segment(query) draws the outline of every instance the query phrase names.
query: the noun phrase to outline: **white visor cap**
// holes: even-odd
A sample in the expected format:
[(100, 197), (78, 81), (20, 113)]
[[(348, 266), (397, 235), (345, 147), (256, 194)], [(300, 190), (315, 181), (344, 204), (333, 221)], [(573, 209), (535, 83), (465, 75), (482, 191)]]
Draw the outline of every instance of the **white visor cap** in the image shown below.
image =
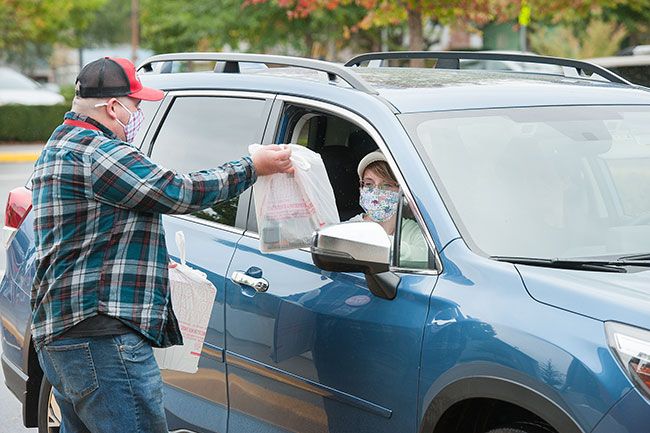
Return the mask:
[(382, 161), (387, 162), (386, 158), (381, 151), (375, 151), (368, 154), (359, 162), (357, 171), (358, 173), (359, 179), (363, 179), (363, 174), (365, 170), (370, 164), (378, 161)]

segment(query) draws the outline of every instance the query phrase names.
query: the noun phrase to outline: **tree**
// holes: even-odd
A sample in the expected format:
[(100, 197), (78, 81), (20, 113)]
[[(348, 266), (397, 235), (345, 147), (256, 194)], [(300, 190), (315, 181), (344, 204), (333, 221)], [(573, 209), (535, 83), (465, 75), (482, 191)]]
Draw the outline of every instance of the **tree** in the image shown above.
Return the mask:
[[(480, 26), (489, 22), (502, 22), (516, 19), (524, 1), (530, 6), (536, 20), (552, 21), (585, 19), (595, 8), (616, 8), (632, 2), (628, 0), (520, 0), (516, 1), (502, 0), (248, 0), (256, 4), (271, 3), (287, 9), (289, 18), (304, 19), (319, 11), (332, 10), (346, 5), (355, 4), (364, 8), (366, 13), (358, 24), (359, 28), (367, 29), (407, 23), (409, 32), (408, 48), (413, 51), (426, 49), (423, 27), (425, 22), (445, 24), (459, 23), (471, 27)], [(640, 0), (646, 3), (650, 0)]]
[(545, 54), (567, 57), (582, 58), (587, 58), (612, 55), (619, 51), (623, 42), (634, 45), (650, 41), (648, 22), (650, 18), (650, 0), (637, 0), (633, 1), (625, 0), (583, 1), (571, 8), (566, 8), (562, 14), (558, 14), (560, 5), (568, 3), (558, 1), (550, 2), (556, 14), (544, 13), (540, 14), (537, 25), (533, 27), (533, 31), (530, 37), (531, 45), (535, 51)]
[(316, 11), (300, 19), (296, 19), (288, 13), (286, 9), (274, 2), (249, 2), (238, 0), (207, 0), (200, 2), (189, 2), (182, 0), (168, 0), (164, 2), (153, 0), (142, 0), (142, 34), (144, 44), (157, 52), (218, 50), (228, 48), (243, 51), (271, 51), (289, 54), (302, 54), (317, 57), (331, 57), (341, 42), (336, 36), (350, 31), (349, 26), (360, 21), (366, 12), (362, 7), (354, 5), (334, 10), (325, 9)]
[(625, 41), (630, 46), (642, 44), (650, 44), (650, 0), (636, 0), (626, 2), (612, 6), (607, 6), (603, 8), (603, 19), (619, 23), (627, 29), (628, 36)]
[(253, 45), (274, 44), (286, 36), (285, 19), (280, 10), (274, 11), (270, 8), (263, 11), (243, 11), (242, 2), (237, 0), (208, 0), (200, 2), (188, 2), (184, 0), (169, 0), (162, 2), (155, 0), (142, 0), (142, 36), (144, 44), (157, 52), (184, 51), (202, 51), (220, 49), (227, 45), (238, 47), (243, 40)]
[(538, 29), (530, 35), (531, 48), (537, 53), (547, 55), (572, 58), (589, 58), (613, 55), (620, 49), (621, 43), (627, 35), (626, 29), (620, 24), (613, 22), (605, 22), (599, 19), (593, 19), (585, 30), (577, 30), (569, 25), (561, 25), (553, 27), (543, 27)]
[(565, 377), (563, 373), (556, 369), (551, 360), (549, 359), (547, 362), (539, 366), (539, 374), (541, 379), (548, 385), (554, 387), (558, 387), (562, 385), (565, 381)]
[(0, 0), (0, 19), (2, 23), (2, 35), (0, 39), (0, 49), (14, 49), (26, 43), (35, 43), (52, 44), (56, 42), (63, 43), (73, 46), (78, 45), (79, 37), (92, 21), (97, 10), (105, 4), (107, 0), (68, 0), (64, 2), (56, 0)]
[(84, 46), (89, 46), (109, 44), (122, 44), (130, 42), (131, 31), (130, 24), (131, 4), (131, 0), (111, 0), (95, 11), (91, 21), (87, 27), (79, 32)]
[(351, 5), (333, 10), (325, 9), (316, 11), (297, 20), (282, 6), (274, 2), (243, 2), (239, 0), (210, 0), (199, 2), (189, 2), (182, 0), (169, 0), (162, 2), (155, 0), (142, 0), (142, 34), (144, 43), (156, 52), (217, 50), (229, 48), (245, 51), (272, 51), (291, 54), (297, 53), (320, 57), (331, 58), (344, 38), (337, 38), (338, 35), (351, 34), (350, 26), (360, 21), (365, 14), (365, 9), (357, 5)]
[(29, 53), (42, 58), (50, 51), (53, 44), (58, 43), (76, 47), (81, 44), (83, 31), (89, 26), (93, 19), (97, 10), (105, 4), (107, 0), (0, 0), (0, 48), (6, 57), (20, 60), (24, 63), (28, 61)]
[(477, 23), (484, 23), (515, 10), (509, 1), (503, 0), (250, 0), (256, 4), (271, 2), (288, 10), (288, 17), (295, 19), (304, 19), (322, 10), (335, 10), (340, 7), (347, 7), (354, 5), (363, 8), (365, 13), (362, 18), (353, 28), (358, 29), (368, 30), (374, 27), (386, 27), (407, 23), (409, 31), (409, 38), (408, 49), (413, 50), (421, 50), (425, 48), (424, 27), (425, 21), (446, 24), (459, 21)]

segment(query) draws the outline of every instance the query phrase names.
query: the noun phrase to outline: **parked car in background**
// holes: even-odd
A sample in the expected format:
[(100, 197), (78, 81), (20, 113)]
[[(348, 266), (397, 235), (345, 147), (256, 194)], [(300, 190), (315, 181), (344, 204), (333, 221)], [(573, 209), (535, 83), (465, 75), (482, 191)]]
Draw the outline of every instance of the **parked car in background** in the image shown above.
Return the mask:
[(56, 91), (51, 90), (19, 72), (7, 67), (0, 67), (0, 105), (14, 104), (33, 105), (54, 105), (64, 103), (64, 97)]
[[(508, 72), (527, 72), (534, 73), (563, 74), (563, 69), (560, 65), (541, 62), (520, 61), (514, 60), (517, 56), (523, 55), (531, 57), (535, 53), (516, 51), (501, 51), (492, 50), (488, 51), (472, 51), (462, 52), (466, 57), (455, 59), (437, 59), (431, 58), (425, 59), (421, 59), (424, 67), (434, 67), (438, 69), (478, 70)], [(409, 59), (399, 58), (383, 58), (370, 60), (367, 65), (375, 67), (402, 66), (407, 65)], [(487, 53), (489, 56), (481, 56), (482, 53)], [(479, 56), (472, 56), (472, 53), (477, 53)], [(495, 54), (495, 56), (490, 56), (490, 54)]]
[(606, 68), (630, 81), (630, 82), (648, 87), (650, 87), (650, 49), (648, 52), (643, 54), (624, 55), (607, 57), (595, 58), (585, 60)]
[[(507, 60), (504, 55), (504, 59), (462, 59), (460, 62), (460, 69), (473, 69), (508, 72), (508, 71), (517, 72), (544, 73), (553, 74), (562, 74), (563, 70), (561, 66), (547, 63), (535, 63)], [(512, 54), (517, 55), (521, 54), (528, 55), (536, 55), (532, 52), (510, 51), (481, 51), (488, 53), (496, 53), (505, 55)]]
[(638, 45), (634, 46), (627, 47), (619, 51), (616, 55), (619, 56), (642, 55), (650, 55), (650, 45)]
[[(647, 433), (650, 421), (650, 93), (593, 64), (572, 60), (491, 53), (369, 53), (350, 60), (345, 66), (303, 58), (229, 53), (185, 53), (154, 56), (141, 66), (143, 84), (166, 91), (163, 101), (141, 103), (148, 121), (133, 144), (162, 165), (181, 172), (204, 169), (247, 154), (248, 144), (298, 143), (321, 154), (342, 222), (360, 213), (357, 165), (364, 155), (378, 149), (384, 153), (402, 191), (393, 240), (374, 222), (332, 224), (315, 233), (312, 248), (262, 254), (251, 191), (197, 213), (163, 217), (169, 254), (178, 259), (174, 233), (184, 232), (187, 264), (203, 271), (218, 289), (196, 374), (163, 371), (169, 431), (189, 433)], [(30, 184), (10, 192), (5, 221), (7, 272), (0, 285), (2, 365), (7, 385), (22, 402), (24, 423), (46, 433), (58, 432), (58, 414), (50, 385), (43, 377), (31, 342), (29, 301), (35, 261)], [(572, 75), (458, 69), (462, 60), (509, 61), (548, 64)], [(404, 261), (399, 250), (407, 246), (400, 232), (407, 225), (419, 232), (428, 246), (428, 256), (420, 261)], [(438, 68), (376, 67), (372, 64), (415, 58), (435, 60)], [(213, 61), (210, 72), (178, 72), (174, 62)], [(242, 61), (276, 66), (268, 68), (239, 68)]]

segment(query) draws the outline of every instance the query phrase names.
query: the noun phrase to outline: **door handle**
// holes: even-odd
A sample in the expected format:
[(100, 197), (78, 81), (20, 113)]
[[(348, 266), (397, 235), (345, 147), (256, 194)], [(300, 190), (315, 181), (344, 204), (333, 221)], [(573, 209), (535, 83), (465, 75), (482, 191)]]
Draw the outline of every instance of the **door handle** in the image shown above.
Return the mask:
[(267, 280), (263, 278), (256, 278), (249, 275), (243, 272), (239, 271), (234, 271), (231, 276), (232, 281), (239, 284), (248, 286), (253, 288), (256, 292), (261, 293), (265, 292), (269, 289), (269, 284)]
[(447, 324), (456, 322), (456, 319), (434, 319), (432, 322), (432, 324), (434, 324), (438, 326), (442, 326)]

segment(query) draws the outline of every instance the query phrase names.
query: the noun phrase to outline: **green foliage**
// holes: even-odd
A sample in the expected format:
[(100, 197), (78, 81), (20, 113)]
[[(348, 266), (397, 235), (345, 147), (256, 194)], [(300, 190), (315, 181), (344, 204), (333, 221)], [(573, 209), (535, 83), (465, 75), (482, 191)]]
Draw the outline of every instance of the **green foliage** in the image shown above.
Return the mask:
[[(398, 26), (408, 23), (410, 49), (426, 49), (423, 34), (424, 23), (447, 24), (475, 29), (480, 26), (493, 22), (510, 22), (516, 19), (524, 2), (531, 7), (533, 22), (549, 24), (564, 22), (579, 23), (604, 8), (611, 10), (630, 4), (633, 0), (455, 0), (246, 0), (256, 4), (277, 5), (286, 9), (289, 16), (301, 20), (306, 20), (323, 11), (329, 12), (355, 5), (365, 10), (361, 20), (350, 28), (366, 29)], [(649, 4), (650, 0), (634, 0)]]
[(142, 36), (144, 44), (156, 52), (199, 51), (213, 51), (228, 48), (240, 51), (268, 51), (330, 57), (339, 48), (348, 41), (353, 25), (359, 22), (364, 15), (364, 9), (356, 5), (351, 5), (330, 10), (319, 10), (304, 19), (292, 19), (285, 9), (274, 2), (254, 3), (246, 4), (240, 0), (207, 0), (200, 2), (188, 2), (184, 0), (169, 0), (162, 2), (155, 0), (142, 0)]
[(70, 109), (70, 105), (65, 104), (50, 106), (12, 105), (6, 105), (0, 106), (0, 141), (36, 142), (45, 141), (49, 138), (53, 130), (62, 123), (64, 114)]
[[(242, 2), (238, 0), (205, 0), (201, 2), (188, 2), (184, 0), (170, 0), (162, 2), (157, 0), (142, 0), (141, 7), (142, 38), (145, 45), (157, 52), (194, 51), (218, 50), (227, 44), (236, 47), (248, 36), (252, 39), (263, 38), (270, 44), (275, 44), (286, 29), (282, 28), (281, 15), (270, 12), (267, 17), (251, 14), (249, 10), (244, 12)], [(277, 34), (268, 32), (267, 23), (276, 24)]]
[(18, 51), (28, 43), (43, 44), (63, 43), (72, 46), (79, 46), (79, 36), (93, 20), (95, 12), (105, 4), (108, 0), (0, 0), (0, 49)]
[(612, 7), (607, 7), (603, 9), (603, 16), (609, 20), (618, 22), (628, 30), (628, 36), (624, 42), (624, 46), (630, 46), (644, 44), (650, 44), (650, 0), (635, 0), (625, 2)]
[(95, 12), (108, 3), (108, 0), (0, 0), (0, 59), (9, 62), (19, 65), (24, 69), (33, 69), (37, 62), (50, 57), (54, 44), (66, 45), (72, 47), (81, 47), (84, 43), (84, 32), (91, 24), (95, 17)]
[(128, 43), (131, 37), (131, 27), (130, 23), (131, 11), (131, 0), (111, 0), (95, 11), (89, 24), (80, 34), (85, 46)]
[(562, 57), (579, 58), (589, 58), (613, 55), (620, 49), (621, 43), (627, 35), (627, 30), (615, 22), (605, 22), (599, 19), (595, 19), (590, 21), (585, 30), (577, 30), (571, 25), (562, 25), (550, 28), (542, 26), (529, 35), (531, 49), (540, 54)]
[(73, 84), (69, 84), (67, 85), (61, 86), (60, 91), (59, 93), (64, 97), (67, 104), (71, 104), (73, 99), (74, 99), (75, 93), (75, 85)]
[[(337, 59), (343, 50), (360, 51), (380, 49), (382, 38), (393, 49), (401, 49), (408, 28), (410, 41), (418, 40), (415, 46), (426, 46), (426, 36), (421, 32), (425, 23), (460, 25), (475, 29), (489, 22), (509, 22), (517, 18), (523, 0), (195, 0), (140, 0), (141, 44), (158, 52), (232, 50), (291, 54)], [(128, 42), (131, 34), (130, 27), (131, 0), (0, 0), (0, 57), (30, 67), (29, 59), (47, 59), (54, 44), (76, 47)], [(545, 53), (557, 52), (557, 47), (563, 47), (562, 55), (584, 54), (593, 42), (598, 55), (609, 52), (612, 46), (620, 43), (618, 31), (610, 41), (606, 41), (607, 27), (590, 35), (586, 25), (594, 15), (607, 22), (618, 22), (628, 30), (625, 42), (631, 44), (650, 43), (650, 0), (526, 0), (532, 11), (532, 26), (561, 25), (560, 29), (544, 34), (558, 46), (540, 40), (535, 42)]]
[[(638, 0), (528, 0), (532, 13), (531, 15), (533, 22), (554, 24), (563, 23), (571, 23), (578, 26), (582, 23), (588, 22), (589, 18), (600, 13), (605, 8), (614, 8), (620, 5), (632, 2)], [(515, 3), (519, 4), (521, 0)]]

